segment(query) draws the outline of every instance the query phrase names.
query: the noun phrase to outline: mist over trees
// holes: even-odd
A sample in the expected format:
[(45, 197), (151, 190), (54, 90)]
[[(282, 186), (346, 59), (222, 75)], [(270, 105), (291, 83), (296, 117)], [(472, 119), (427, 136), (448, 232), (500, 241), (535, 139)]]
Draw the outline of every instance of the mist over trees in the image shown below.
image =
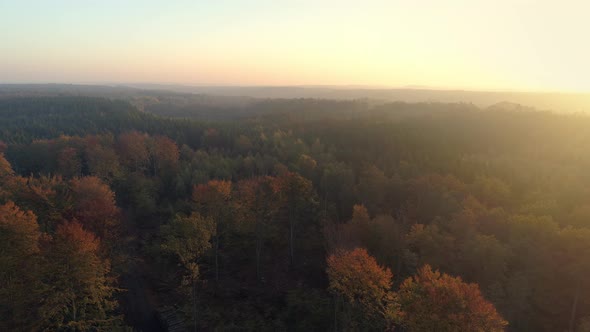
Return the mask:
[(174, 326), (192, 330), (327, 331), (589, 331), (590, 321), (590, 194), (590, 153), (590, 117), (543, 112), (500, 105), (485, 110), (466, 103), (390, 103), (375, 105), (369, 102), (304, 99), (274, 99), (241, 106), (214, 103), (200, 114), (189, 107), (170, 108), (167, 117), (164, 106), (122, 98), (32, 96), (0, 98), (0, 305), (0, 330), (63, 331), (171, 330)]

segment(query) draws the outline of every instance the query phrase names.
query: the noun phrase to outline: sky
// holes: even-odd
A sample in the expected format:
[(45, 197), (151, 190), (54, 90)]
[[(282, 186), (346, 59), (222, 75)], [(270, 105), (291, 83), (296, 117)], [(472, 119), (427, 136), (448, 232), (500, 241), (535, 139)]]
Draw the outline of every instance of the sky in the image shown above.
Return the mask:
[(387, 87), (417, 86), (446, 89), (590, 92), (590, 0), (365, 0), (361, 1), (331, 0), (236, 0), (232, 1), (130, 0), (0, 0), (0, 83), (157, 83), (203, 85), (353, 85)]

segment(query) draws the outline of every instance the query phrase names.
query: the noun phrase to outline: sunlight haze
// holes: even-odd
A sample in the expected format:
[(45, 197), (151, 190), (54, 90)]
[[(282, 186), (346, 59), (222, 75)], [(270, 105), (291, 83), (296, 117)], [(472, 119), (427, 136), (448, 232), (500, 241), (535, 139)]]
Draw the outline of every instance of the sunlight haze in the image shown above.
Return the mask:
[(356, 85), (397, 87), (418, 86), (447, 89), (474, 89), (590, 92), (590, 47), (588, 43), (590, 1), (529, 1), (525, 0), (499, 1), (265, 1), (25, 1), (0, 0), (0, 83), (129, 83), (165, 83), (219, 85)]
[(590, 332), (590, 0), (0, 0), (0, 331), (151, 332), (219, 331)]

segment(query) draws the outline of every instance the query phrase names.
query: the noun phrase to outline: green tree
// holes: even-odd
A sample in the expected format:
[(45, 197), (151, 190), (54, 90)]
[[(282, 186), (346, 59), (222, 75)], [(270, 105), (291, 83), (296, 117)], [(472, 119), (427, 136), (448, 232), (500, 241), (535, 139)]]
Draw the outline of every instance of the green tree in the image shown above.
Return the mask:
[(262, 280), (262, 271), (263, 253), (266, 243), (276, 232), (276, 225), (273, 220), (278, 210), (278, 203), (275, 191), (276, 181), (274, 177), (267, 176), (241, 180), (237, 185), (236, 199), (234, 203), (236, 207), (236, 217), (242, 229), (246, 230), (247, 233), (252, 234), (254, 238), (256, 274), (258, 282)]
[(182, 286), (190, 286), (192, 289), (192, 315), (195, 331), (197, 328), (197, 283), (199, 276), (199, 269), (198, 260), (207, 250), (211, 248), (210, 238), (215, 235), (215, 224), (211, 219), (203, 217), (197, 213), (192, 212), (189, 216), (178, 215), (168, 224), (161, 226), (162, 245), (162, 249), (175, 257), (180, 263), (185, 271), (185, 275), (183, 279)]
[[(294, 265), (296, 243), (298, 234), (304, 235), (305, 228), (309, 227), (313, 220), (317, 202), (311, 181), (307, 180), (297, 173), (287, 172), (276, 179), (276, 187), (275, 189), (279, 196), (279, 202), (280, 208), (286, 216), (288, 233), (289, 253), (290, 266)], [(317, 231), (317, 229), (311, 231)]]
[(216, 180), (212, 180), (205, 184), (198, 185), (194, 188), (192, 197), (197, 206), (199, 211), (213, 221), (215, 225), (214, 242), (213, 246), (215, 265), (215, 279), (219, 281), (219, 258), (220, 238), (225, 235), (228, 229), (228, 223), (231, 216), (231, 211), (229, 205), (231, 197), (232, 186), (230, 181)]

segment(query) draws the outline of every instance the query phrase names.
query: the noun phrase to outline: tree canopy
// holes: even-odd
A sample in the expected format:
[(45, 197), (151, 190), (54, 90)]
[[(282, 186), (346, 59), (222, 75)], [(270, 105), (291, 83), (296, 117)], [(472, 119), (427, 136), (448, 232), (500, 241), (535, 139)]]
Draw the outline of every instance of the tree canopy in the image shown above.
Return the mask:
[(267, 100), (194, 107), (184, 102), (191, 98), (154, 93), (146, 99), (73, 97), (0, 97), (0, 300), (1, 330), (112, 330), (160, 325), (213, 330), (310, 331), (314, 330), (489, 331), (585, 331), (590, 320), (590, 286), (585, 277), (590, 271), (590, 178), (589, 173), (590, 117), (496, 107), (482, 110), (470, 104), (406, 103), (375, 104), (371, 101)]

